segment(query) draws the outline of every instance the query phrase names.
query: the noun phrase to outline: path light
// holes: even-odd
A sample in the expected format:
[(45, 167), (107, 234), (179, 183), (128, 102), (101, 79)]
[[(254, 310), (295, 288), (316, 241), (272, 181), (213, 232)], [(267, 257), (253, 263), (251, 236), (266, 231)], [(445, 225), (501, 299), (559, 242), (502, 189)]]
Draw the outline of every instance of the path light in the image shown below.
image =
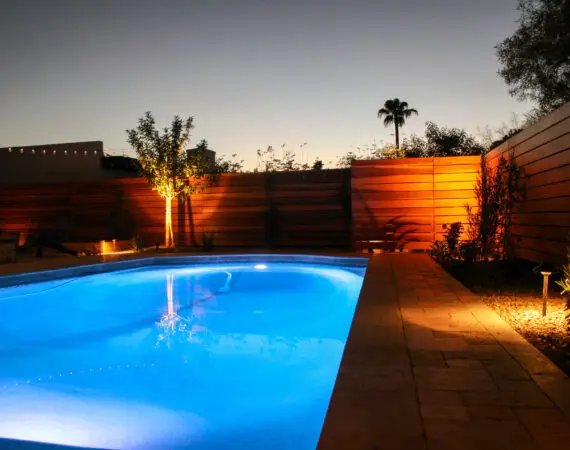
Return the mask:
[(546, 317), (547, 308), (548, 288), (549, 276), (553, 274), (552, 273), (551, 271), (540, 271), (543, 276), (543, 300), (542, 315)]

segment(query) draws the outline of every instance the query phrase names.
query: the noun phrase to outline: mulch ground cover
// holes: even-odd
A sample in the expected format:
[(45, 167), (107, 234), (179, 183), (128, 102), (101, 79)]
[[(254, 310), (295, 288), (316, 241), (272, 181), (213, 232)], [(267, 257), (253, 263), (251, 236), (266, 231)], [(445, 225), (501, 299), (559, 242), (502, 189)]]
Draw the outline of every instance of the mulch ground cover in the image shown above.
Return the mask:
[(446, 267), (450, 274), (475, 293), (481, 295), (484, 302), (492, 308), (515, 330), (550, 359), (570, 377), (570, 299), (560, 295), (560, 287), (555, 284), (558, 275), (554, 274), (549, 284), (549, 294), (546, 317), (542, 315), (542, 276), (535, 269), (535, 264), (522, 261), (508, 262), (498, 261), (470, 264), (455, 263)]

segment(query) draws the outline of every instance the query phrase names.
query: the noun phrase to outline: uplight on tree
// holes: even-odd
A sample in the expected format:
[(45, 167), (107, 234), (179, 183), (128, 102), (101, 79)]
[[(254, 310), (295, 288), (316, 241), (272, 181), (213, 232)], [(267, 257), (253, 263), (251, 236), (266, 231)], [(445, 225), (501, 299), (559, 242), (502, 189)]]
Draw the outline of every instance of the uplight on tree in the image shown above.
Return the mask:
[(211, 167), (205, 155), (205, 145), (201, 145), (190, 153), (185, 150), (190, 140), (190, 133), (193, 128), (193, 116), (184, 120), (178, 116), (174, 117), (170, 127), (159, 131), (151, 112), (146, 112), (144, 116), (139, 119), (137, 128), (127, 130), (128, 142), (135, 151), (139, 160), (141, 174), (148, 180), (152, 187), (165, 201), (165, 247), (174, 247), (174, 238), (172, 222), (172, 200), (181, 196), (186, 196), (204, 191), (212, 181)]

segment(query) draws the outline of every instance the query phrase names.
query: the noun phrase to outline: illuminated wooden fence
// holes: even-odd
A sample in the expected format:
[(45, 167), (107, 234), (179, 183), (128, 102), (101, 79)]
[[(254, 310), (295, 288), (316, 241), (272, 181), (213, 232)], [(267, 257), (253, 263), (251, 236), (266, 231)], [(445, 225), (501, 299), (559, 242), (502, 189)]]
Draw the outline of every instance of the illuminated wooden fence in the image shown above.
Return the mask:
[(427, 250), (434, 240), (443, 238), (443, 225), (455, 222), (467, 223), (466, 205), (476, 206), (473, 188), (478, 175), (480, 164), (480, 156), (469, 157), (423, 158), (388, 160), (354, 161), (352, 167), (352, 204), (353, 244), (355, 248), (401, 251)]
[(518, 164), (525, 172), (528, 177), (525, 183), (527, 190), (526, 200), (516, 207), (513, 217), (512, 233), (514, 237), (515, 253), (518, 257), (537, 262), (547, 261), (557, 264), (567, 262), (566, 254), (567, 238), (570, 231), (570, 102), (532, 126), (512, 137), (487, 155), (487, 160), (490, 165), (494, 165), (502, 154), (507, 158), (513, 156)]
[[(350, 169), (269, 174), (259, 173), (221, 176), (216, 185), (203, 194), (195, 195), (183, 203), (173, 205), (173, 222), (176, 242), (182, 245), (201, 245), (203, 233), (213, 233), (216, 246), (283, 247), (290, 246), (331, 246), (339, 248), (350, 248)], [(164, 235), (164, 202), (141, 177), (85, 182), (0, 186), (0, 227), (6, 231), (23, 232), (34, 232), (41, 229), (61, 230), (66, 241), (97, 242), (101, 240), (128, 239), (139, 234), (147, 245), (162, 243)]]

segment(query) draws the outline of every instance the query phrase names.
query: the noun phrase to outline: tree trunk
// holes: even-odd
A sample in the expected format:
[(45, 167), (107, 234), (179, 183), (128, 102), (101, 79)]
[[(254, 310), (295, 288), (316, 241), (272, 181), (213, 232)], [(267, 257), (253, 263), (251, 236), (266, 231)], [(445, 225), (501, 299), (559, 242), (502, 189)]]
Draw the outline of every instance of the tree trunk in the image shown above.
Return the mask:
[(174, 240), (172, 222), (172, 197), (169, 196), (165, 198), (166, 203), (165, 204), (165, 247), (170, 248), (174, 246)]
[(399, 149), (399, 128), (397, 123), (395, 123), (395, 134), (396, 148)]

